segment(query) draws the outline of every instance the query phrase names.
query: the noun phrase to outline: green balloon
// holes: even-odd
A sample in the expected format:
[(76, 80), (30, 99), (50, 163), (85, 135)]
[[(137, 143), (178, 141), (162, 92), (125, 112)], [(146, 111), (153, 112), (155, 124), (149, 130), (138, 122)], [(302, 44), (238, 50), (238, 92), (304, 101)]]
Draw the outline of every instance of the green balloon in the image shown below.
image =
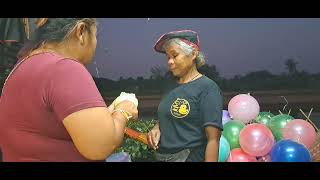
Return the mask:
[(277, 142), (283, 138), (282, 135), (282, 130), (288, 122), (294, 119), (292, 116), (285, 114), (280, 114), (271, 118), (268, 125), (267, 125), (271, 130)]
[(245, 126), (245, 125), (242, 121), (236, 120), (231, 120), (224, 125), (222, 135), (226, 138), (229, 143), (230, 147), (231, 150), (236, 148), (240, 148), (239, 140), (240, 132)]
[(270, 121), (273, 116), (274, 118), (274, 114), (273, 114), (269, 112), (260, 112), (256, 119), (255, 120), (256, 123), (262, 124), (266, 125), (269, 124), (269, 120)]

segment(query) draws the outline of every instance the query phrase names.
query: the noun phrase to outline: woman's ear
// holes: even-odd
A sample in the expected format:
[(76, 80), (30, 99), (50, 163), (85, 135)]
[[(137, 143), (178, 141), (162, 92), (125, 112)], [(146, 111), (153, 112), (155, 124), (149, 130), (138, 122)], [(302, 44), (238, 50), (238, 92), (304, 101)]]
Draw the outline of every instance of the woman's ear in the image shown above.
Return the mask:
[(85, 40), (85, 36), (86, 26), (84, 23), (79, 23), (76, 28), (76, 37), (79, 41), (81, 45), (83, 45)]
[(192, 59), (194, 59), (194, 61), (199, 54), (199, 51), (195, 50), (193, 50), (192, 53)]

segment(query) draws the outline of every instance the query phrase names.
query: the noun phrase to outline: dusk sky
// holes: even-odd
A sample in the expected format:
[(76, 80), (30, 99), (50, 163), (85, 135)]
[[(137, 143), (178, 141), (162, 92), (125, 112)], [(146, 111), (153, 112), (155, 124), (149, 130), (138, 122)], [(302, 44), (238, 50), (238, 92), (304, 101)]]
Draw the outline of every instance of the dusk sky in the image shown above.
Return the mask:
[(98, 68), (99, 76), (110, 79), (117, 80), (122, 76), (123, 78), (142, 76), (146, 78), (150, 77), (150, 69), (155, 66), (160, 65), (166, 66), (166, 59), (165, 55), (157, 53), (153, 50), (153, 45), (162, 34), (170, 31), (186, 29), (194, 30), (199, 33), (201, 50), (206, 56), (207, 64), (215, 64), (222, 77), (230, 78), (237, 74), (244, 74), (252, 71), (256, 71), (265, 69), (275, 74), (279, 74), (285, 71), (284, 63), (286, 59), (292, 58), (299, 62), (298, 66), (298, 70), (304, 70), (312, 73), (316, 73), (320, 72), (320, 18), (308, 19), (300, 19), (294, 18), (288, 19), (278, 18), (268, 19), (212, 18), (149, 18), (107, 18), (102, 18), (97, 20), (99, 21), (98, 32), (98, 42), (94, 62), (87, 67), (93, 76), (97, 77), (96, 67)]

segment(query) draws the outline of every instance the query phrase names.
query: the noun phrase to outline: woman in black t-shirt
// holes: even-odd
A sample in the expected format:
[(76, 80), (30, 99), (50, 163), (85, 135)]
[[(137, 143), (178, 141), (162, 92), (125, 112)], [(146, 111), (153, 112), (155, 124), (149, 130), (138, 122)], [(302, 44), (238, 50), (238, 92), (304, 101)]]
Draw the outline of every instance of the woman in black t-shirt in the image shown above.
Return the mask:
[(222, 113), (223, 103), (220, 89), (214, 81), (199, 73), (198, 68), (205, 64), (204, 56), (200, 51), (199, 42), (199, 38), (196, 32), (189, 30), (178, 31), (170, 32), (161, 36), (154, 47), (156, 51), (167, 55), (167, 62), (170, 72), (177, 78), (176, 87), (170, 90), (162, 99), (158, 108), (158, 116), (159, 122), (148, 134), (148, 142), (150, 147), (157, 150), (156, 157), (158, 161), (173, 162), (182, 162), (186, 161), (197, 162), (203, 161), (210, 162), (214, 162), (218, 161), (219, 142), (222, 129)]

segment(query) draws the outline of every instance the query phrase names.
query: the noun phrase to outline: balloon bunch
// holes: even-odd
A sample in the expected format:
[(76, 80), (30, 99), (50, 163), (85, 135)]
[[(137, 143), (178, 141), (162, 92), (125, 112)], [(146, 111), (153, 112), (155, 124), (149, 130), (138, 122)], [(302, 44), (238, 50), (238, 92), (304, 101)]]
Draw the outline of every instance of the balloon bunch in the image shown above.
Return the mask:
[(222, 116), (223, 130), (220, 141), (219, 152), (219, 162), (303, 162), (310, 162), (312, 159), (309, 151), (316, 141), (317, 135), (316, 131), (312, 125), (307, 121), (301, 119), (297, 119), (287, 114), (283, 114), (275, 115), (269, 112), (260, 112), (260, 108), (259, 104), (255, 98), (248, 94), (239, 94), (231, 99), (228, 105), (228, 110), (223, 110)]

